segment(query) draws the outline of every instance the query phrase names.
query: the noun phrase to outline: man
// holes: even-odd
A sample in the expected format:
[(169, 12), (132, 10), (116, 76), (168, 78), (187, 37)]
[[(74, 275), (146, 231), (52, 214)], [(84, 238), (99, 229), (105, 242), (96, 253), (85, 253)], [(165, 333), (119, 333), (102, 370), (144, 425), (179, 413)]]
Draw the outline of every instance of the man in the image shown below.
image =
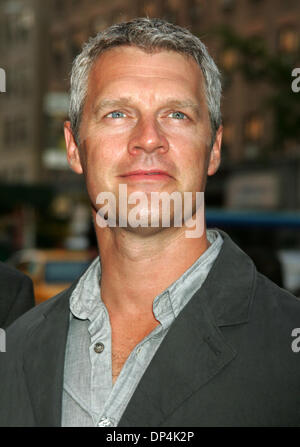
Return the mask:
[(10, 267), (0, 262), (0, 328), (4, 329), (8, 326), (24, 313), (30, 309), (35, 305), (32, 282), (30, 278), (17, 270)]
[[(207, 175), (213, 175), (219, 167), (222, 131), (220, 111), (221, 90), (218, 70), (201, 41), (186, 30), (161, 20), (144, 18), (113, 26), (89, 41), (74, 63), (71, 80), (70, 122), (64, 124), (68, 161), (74, 172), (84, 175), (91, 204), (100, 256), (71, 288), (38, 307), (18, 321), (9, 331), (6, 363), (1, 372), (1, 398), (0, 420), (2, 425), (23, 426), (207, 426), (300, 425), (300, 357), (292, 348), (292, 331), (300, 325), (300, 304), (295, 297), (279, 288), (257, 272), (251, 260), (221, 231), (204, 230), (188, 237), (186, 231), (202, 217), (197, 195), (204, 191)], [(175, 193), (184, 198), (191, 192), (190, 211), (180, 227), (178, 220), (183, 204), (172, 204), (169, 209), (170, 226), (164, 225), (162, 205), (152, 208), (147, 201), (155, 193), (164, 193), (168, 197)], [(137, 196), (141, 198), (138, 211), (132, 207)], [(132, 197), (124, 206), (124, 190)], [(138, 220), (148, 224), (154, 221), (155, 225), (136, 225)]]

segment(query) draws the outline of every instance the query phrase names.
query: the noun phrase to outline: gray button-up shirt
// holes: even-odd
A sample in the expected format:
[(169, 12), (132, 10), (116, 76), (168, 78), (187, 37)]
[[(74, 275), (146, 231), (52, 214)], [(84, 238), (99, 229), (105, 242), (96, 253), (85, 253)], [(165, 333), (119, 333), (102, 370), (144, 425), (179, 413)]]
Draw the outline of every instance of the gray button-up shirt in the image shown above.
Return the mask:
[(211, 245), (180, 278), (154, 299), (153, 304), (153, 313), (160, 324), (138, 344), (134, 348), (127, 359), (115, 383), (112, 382), (111, 339), (111, 329), (108, 312), (101, 298), (100, 282), (101, 274), (101, 266), (100, 259), (96, 258), (79, 281), (70, 298), (70, 324), (66, 348), (62, 410), (62, 426), (105, 426), (116, 427), (120, 420), (140, 380), (172, 323), (205, 280), (221, 248), (223, 241), (221, 236), (216, 230), (207, 230), (207, 236)]

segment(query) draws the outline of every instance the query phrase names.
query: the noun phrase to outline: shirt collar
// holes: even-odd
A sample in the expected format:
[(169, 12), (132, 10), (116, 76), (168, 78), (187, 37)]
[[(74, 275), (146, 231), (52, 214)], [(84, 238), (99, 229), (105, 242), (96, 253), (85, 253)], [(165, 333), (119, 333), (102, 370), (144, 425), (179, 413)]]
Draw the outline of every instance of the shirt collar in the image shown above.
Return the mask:
[[(207, 230), (207, 237), (211, 245), (194, 263), (185, 273), (154, 299), (153, 304), (153, 312), (156, 318), (164, 328), (167, 328), (178, 315), (183, 308), (194, 294), (201, 286), (205, 280), (213, 263), (220, 251), (223, 241), (221, 235), (215, 230)], [(107, 313), (106, 307), (101, 298), (100, 280), (101, 278), (101, 264), (100, 257), (96, 257), (87, 270), (80, 279), (70, 298), (70, 308), (71, 312), (75, 317), (83, 320), (88, 319), (92, 322), (101, 314)]]

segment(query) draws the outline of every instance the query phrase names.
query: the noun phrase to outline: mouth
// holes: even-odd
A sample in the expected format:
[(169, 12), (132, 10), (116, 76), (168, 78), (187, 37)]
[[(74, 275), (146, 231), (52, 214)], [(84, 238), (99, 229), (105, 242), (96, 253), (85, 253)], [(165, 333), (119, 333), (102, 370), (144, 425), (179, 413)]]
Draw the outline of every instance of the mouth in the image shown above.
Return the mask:
[(135, 181), (141, 180), (145, 181), (149, 180), (151, 181), (164, 180), (172, 178), (172, 177), (168, 172), (158, 169), (152, 169), (150, 170), (139, 170), (131, 171), (121, 175), (120, 177)]
[(151, 177), (171, 177), (169, 178), (173, 177), (165, 171), (163, 171), (160, 169), (155, 169), (147, 170), (139, 169), (136, 171), (125, 172), (127, 173), (125, 174), (120, 175), (120, 177), (146, 177), (144, 178)]

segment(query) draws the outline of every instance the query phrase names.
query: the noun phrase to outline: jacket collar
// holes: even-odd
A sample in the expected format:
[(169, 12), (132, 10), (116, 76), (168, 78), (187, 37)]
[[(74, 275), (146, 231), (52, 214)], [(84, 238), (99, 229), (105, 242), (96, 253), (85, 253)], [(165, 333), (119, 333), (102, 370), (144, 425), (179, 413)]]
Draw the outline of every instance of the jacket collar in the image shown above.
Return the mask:
[[(247, 323), (255, 282), (256, 270), (250, 258), (237, 247), (226, 233), (220, 231), (224, 241), (220, 252), (205, 282), (184, 308), (172, 325), (142, 378), (121, 419), (119, 426), (157, 426), (185, 399), (206, 383), (223, 369), (236, 355), (234, 348), (228, 344), (218, 327)], [(37, 426), (61, 426), (62, 394), (65, 351), (69, 322), (69, 299), (77, 283), (76, 281), (69, 289), (45, 303), (44, 311), (30, 333), (30, 346), (24, 354), (24, 368), (26, 379)]]
[(256, 280), (256, 268), (253, 262), (231, 239), (225, 232), (218, 230), (222, 236), (224, 241), (222, 248), (203, 286), (200, 290), (201, 299), (211, 314), (217, 326), (229, 326), (247, 322), (249, 318), (249, 312), (255, 290)]

